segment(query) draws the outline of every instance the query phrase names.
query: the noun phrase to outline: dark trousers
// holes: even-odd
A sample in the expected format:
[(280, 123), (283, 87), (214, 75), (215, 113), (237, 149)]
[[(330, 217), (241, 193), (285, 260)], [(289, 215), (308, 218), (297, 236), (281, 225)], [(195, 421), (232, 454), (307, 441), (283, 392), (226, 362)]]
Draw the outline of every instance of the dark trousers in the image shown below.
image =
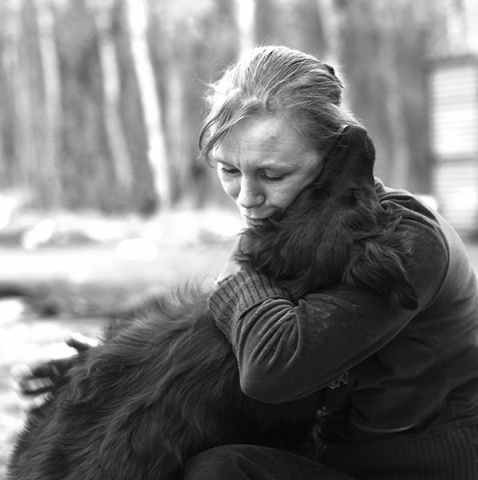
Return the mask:
[(263, 447), (248, 445), (230, 445), (213, 448), (193, 457), (187, 462), (183, 480), (478, 480), (478, 426), (474, 425), (478, 419), (474, 419), (467, 422), (460, 422), (417, 434), (410, 433), (393, 435), (354, 443), (337, 443), (321, 445), (317, 452), (322, 464), (284, 451)]
[(314, 480), (354, 480), (348, 476), (300, 456), (288, 452), (265, 447), (261, 447), (249, 445), (228, 445), (214, 448), (201, 453), (193, 457), (187, 462), (183, 480), (297, 480), (301, 479)]

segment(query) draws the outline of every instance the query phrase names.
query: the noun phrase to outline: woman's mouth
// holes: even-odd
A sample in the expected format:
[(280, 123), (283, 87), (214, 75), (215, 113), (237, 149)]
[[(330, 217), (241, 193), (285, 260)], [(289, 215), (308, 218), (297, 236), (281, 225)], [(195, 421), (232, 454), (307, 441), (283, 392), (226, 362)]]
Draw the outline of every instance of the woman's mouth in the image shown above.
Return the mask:
[(259, 226), (263, 225), (266, 221), (268, 217), (260, 218), (252, 218), (245, 216), (244, 218), (247, 225), (248, 226)]

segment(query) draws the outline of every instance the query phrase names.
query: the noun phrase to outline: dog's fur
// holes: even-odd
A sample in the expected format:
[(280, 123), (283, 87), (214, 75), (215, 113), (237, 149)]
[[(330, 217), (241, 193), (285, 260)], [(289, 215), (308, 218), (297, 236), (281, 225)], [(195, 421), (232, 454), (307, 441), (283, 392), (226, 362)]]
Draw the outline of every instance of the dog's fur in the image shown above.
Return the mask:
[[(269, 405), (247, 398), (240, 390), (237, 363), (230, 345), (216, 326), (207, 308), (207, 293), (197, 293), (190, 288), (175, 300), (169, 295), (154, 298), (118, 321), (119, 328), (109, 328), (104, 344), (85, 352), (56, 388), (53, 401), (30, 415), (11, 457), (9, 469), (11, 480), (96, 480), (167, 480), (178, 479), (185, 460), (198, 452), (220, 444), (247, 443), (293, 449), (306, 439), (313, 423), (320, 393), (281, 405)], [(304, 191), (279, 220), (262, 229), (245, 232), (249, 250), (240, 259), (279, 279), (295, 299), (309, 291), (343, 282), (382, 293), (391, 303), (414, 307), (416, 300), (403, 266), (408, 248), (403, 236), (397, 232), (398, 220), (381, 207), (373, 189), (373, 146), (363, 130), (351, 127), (330, 155), (320, 179)]]
[(244, 232), (244, 251), (238, 253), (237, 260), (251, 262), (256, 269), (276, 279), (296, 300), (308, 293), (341, 284), (360, 288), (378, 293), (392, 305), (413, 309), (417, 307), (417, 296), (407, 274), (407, 266), (413, 257), (412, 245), (405, 231), (400, 228), (400, 218), (381, 204), (375, 192), (373, 170), (375, 159), (374, 145), (364, 129), (350, 125), (339, 138), (336, 144), (326, 158), (322, 172), (316, 180), (302, 192), (289, 208), (263, 226), (249, 229)]
[(260, 444), (282, 448), (292, 448), (307, 437), (318, 406), (318, 394), (293, 402), (277, 405), (269, 405), (247, 398), (240, 390), (237, 365), (231, 346), (216, 326), (207, 309), (207, 296), (189, 288), (175, 299), (168, 295), (152, 298), (133, 312), (120, 329), (111, 329), (105, 343), (89, 350), (69, 372), (54, 394), (54, 400), (31, 415), (11, 457), (10, 478), (16, 480), (82, 480), (89, 479), (116, 480), (166, 480), (179, 479), (182, 466), (187, 458), (216, 445), (236, 443)]

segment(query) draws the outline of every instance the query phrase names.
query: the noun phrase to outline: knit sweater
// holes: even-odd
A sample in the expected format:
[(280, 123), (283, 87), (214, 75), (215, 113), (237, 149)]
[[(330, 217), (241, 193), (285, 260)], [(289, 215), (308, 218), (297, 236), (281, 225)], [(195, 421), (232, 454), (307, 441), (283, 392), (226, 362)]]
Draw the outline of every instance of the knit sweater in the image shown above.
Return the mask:
[(354, 441), (397, 432), (426, 432), (462, 421), (478, 424), (478, 298), (476, 280), (461, 239), (441, 216), (431, 211), (416, 198), (407, 192), (387, 189), (377, 180), (376, 188), (380, 201), (398, 212), (402, 218), (401, 227), (409, 230), (414, 246), (413, 260), (408, 272), (418, 293), (419, 307), (414, 311), (392, 306), (375, 293), (341, 285), (307, 295), (295, 305), (273, 280), (247, 268), (223, 280), (210, 296), (209, 306), (217, 324), (232, 344), (238, 362), (242, 391), (253, 398), (271, 403), (278, 403), (299, 398), (319, 389), (322, 393), (321, 429), (323, 436), (333, 442)]

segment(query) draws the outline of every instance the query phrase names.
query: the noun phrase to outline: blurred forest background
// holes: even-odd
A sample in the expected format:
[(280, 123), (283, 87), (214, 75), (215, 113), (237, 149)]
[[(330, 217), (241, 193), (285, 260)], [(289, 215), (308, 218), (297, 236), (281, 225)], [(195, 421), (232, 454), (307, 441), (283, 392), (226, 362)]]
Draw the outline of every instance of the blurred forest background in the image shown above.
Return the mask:
[[(197, 163), (197, 137), (204, 114), (202, 99), (210, 82), (214, 81), (242, 49), (261, 44), (282, 44), (311, 53), (334, 65), (346, 83), (345, 104), (365, 123), (377, 147), (377, 174), (389, 185), (433, 196), (434, 138), (430, 120), (430, 72), (437, 61), (478, 55), (478, 2), (471, 0), (0, 0), (0, 479), (4, 478), (6, 459), (23, 416), (9, 372), (13, 364), (48, 358), (65, 348), (62, 342), (72, 330), (97, 336), (103, 322), (115, 314), (128, 299), (150, 288), (164, 290), (188, 278), (213, 279), (225, 262), (241, 224), (232, 204), (223, 194), (211, 168)], [(465, 180), (478, 206), (478, 146), (455, 183), (459, 196)], [(455, 76), (447, 83), (453, 91), (462, 90), (464, 77)], [(469, 249), (473, 264), (478, 270), (478, 246), (470, 242)], [(473, 125), (459, 110), (457, 116), (473, 129)], [(444, 117), (449, 116), (449, 103), (445, 102)], [(451, 178), (448, 170), (442, 170), (445, 181)]]
[(260, 44), (283, 44), (310, 52), (337, 66), (347, 85), (346, 104), (367, 125), (378, 147), (377, 172), (387, 184), (421, 193), (430, 192), (430, 155), (427, 113), (427, 75), (430, 59), (450, 55), (458, 47), (465, 48), (477, 13), (468, 0), (134, 0), (0, 0), (0, 192), (14, 197), (26, 207), (44, 210), (93, 210), (110, 214), (133, 212), (146, 215), (175, 206), (199, 207), (225, 201), (209, 167), (196, 164), (198, 130), (203, 117), (202, 98), (207, 84), (218, 77), (227, 64), (244, 48)]

